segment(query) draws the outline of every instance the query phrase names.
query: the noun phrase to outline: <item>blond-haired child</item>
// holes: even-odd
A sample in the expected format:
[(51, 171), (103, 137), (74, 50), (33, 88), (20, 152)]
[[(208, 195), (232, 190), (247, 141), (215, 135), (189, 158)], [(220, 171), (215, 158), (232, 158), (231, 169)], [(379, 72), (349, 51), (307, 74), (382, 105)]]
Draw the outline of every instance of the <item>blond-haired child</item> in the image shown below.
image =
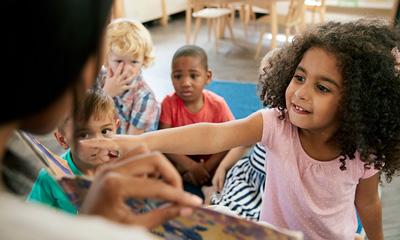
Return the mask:
[(117, 19), (108, 24), (106, 35), (106, 60), (105, 65), (100, 72), (99, 81), (105, 92), (112, 96), (121, 122), (118, 133), (129, 134), (139, 134), (148, 131), (156, 130), (158, 127), (158, 120), (160, 112), (160, 106), (155, 97), (153, 92), (143, 78), (142, 73), (142, 69), (147, 67), (154, 61), (153, 46), (150, 34), (146, 28), (140, 22), (128, 19)]

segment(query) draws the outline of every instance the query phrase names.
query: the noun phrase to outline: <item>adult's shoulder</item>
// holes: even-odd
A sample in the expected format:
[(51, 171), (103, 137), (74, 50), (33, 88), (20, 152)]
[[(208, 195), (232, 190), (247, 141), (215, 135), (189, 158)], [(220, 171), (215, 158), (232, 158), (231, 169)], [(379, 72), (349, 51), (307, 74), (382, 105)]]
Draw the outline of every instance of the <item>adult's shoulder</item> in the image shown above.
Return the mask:
[(112, 239), (150, 239), (154, 238), (145, 230), (139, 227), (130, 226), (126, 226), (114, 223), (99, 217), (85, 216), (76, 216), (61, 212), (38, 204), (28, 203), (22, 201), (13, 195), (1, 191), (0, 196), (0, 239), (30, 239), (32, 238), (45, 240), (48, 239), (83, 239), (87, 240)]

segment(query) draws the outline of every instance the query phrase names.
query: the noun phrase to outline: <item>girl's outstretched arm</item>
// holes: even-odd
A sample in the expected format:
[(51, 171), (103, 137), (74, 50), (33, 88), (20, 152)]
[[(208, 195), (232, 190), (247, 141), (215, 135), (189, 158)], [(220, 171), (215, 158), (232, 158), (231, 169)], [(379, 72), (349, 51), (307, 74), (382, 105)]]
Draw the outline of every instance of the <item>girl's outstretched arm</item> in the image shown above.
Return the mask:
[(147, 145), (152, 150), (157, 150), (164, 153), (187, 154), (212, 154), (228, 150), (241, 145), (250, 145), (260, 141), (262, 136), (263, 126), (263, 121), (261, 112), (256, 112), (246, 118), (222, 123), (201, 123), (151, 132), (137, 136), (139, 140)]
[[(194, 165), (196, 165), (194, 161), (192, 159), (185, 155), (179, 154), (166, 154), (167, 158), (174, 164), (181, 175), (184, 175), (182, 174), (190, 169), (193, 169)], [(171, 128), (171, 125), (169, 124), (161, 123), (160, 121), (159, 128), (160, 129), (166, 129)]]
[(101, 138), (82, 140), (80, 142), (83, 146), (90, 147), (96, 150), (103, 161), (109, 161), (108, 156), (110, 151), (124, 155), (132, 151), (138, 144), (142, 144), (146, 145), (148, 149), (152, 151), (156, 150), (165, 153), (192, 155), (201, 154), (212, 154), (228, 150), (238, 146), (247, 145), (251, 145), (261, 141), (263, 128), (263, 121), (261, 112), (259, 111), (243, 119), (220, 123), (200, 123), (179, 127), (159, 130), (139, 135), (115, 135), (109, 138)]
[(379, 240), (383, 239), (382, 216), (382, 211), (380, 198), (378, 192), (379, 176), (379, 172), (373, 176), (369, 178), (360, 180), (360, 182), (357, 187), (355, 200), (355, 204), (368, 239), (373, 240)]

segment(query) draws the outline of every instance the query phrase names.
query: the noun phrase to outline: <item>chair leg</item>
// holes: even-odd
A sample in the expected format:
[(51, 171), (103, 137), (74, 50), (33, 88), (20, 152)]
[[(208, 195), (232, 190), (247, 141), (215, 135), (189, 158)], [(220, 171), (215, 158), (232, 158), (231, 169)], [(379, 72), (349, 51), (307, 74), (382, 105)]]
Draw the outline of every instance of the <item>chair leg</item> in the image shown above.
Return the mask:
[(323, 7), (321, 7), (320, 12), (320, 21), (322, 24), (325, 20), (325, 13), (326, 9)]
[(288, 39), (290, 34), (290, 28), (291, 27), (287, 26), (285, 28), (285, 38), (286, 36), (285, 40), (286, 38), (285, 42), (288, 43)]
[(220, 18), (218, 18), (213, 20), (214, 24), (215, 32), (215, 47), (217, 53), (218, 51), (219, 40), (220, 34)]
[(248, 13), (249, 17), (249, 22), (251, 19), (254, 23), (256, 20), (256, 14), (253, 10), (253, 6), (252, 4), (248, 4), (248, 8), (249, 14)]
[(246, 9), (245, 10), (246, 6), (245, 4), (241, 4), (239, 13), (240, 15), (240, 19), (243, 25), (244, 32), (245, 34), (246, 39), (247, 37), (247, 24), (248, 24), (247, 20)]
[(252, 12), (251, 11), (250, 6), (249, 4), (245, 4), (243, 8), (244, 10), (244, 12), (245, 22), (247, 26), (250, 21)]
[(259, 41), (257, 46), (256, 51), (254, 58), (257, 60), (258, 60), (260, 53), (263, 43), (264, 34), (266, 33), (266, 29), (264, 26), (264, 28), (260, 35)]
[(195, 27), (194, 35), (193, 40), (193, 44), (197, 43), (196, 42), (198, 33), (200, 29), (201, 22), (201, 18), (196, 18)]
[(312, 24), (315, 24), (315, 11), (316, 11), (314, 7), (313, 6), (311, 13), (312, 11)]
[(295, 34), (297, 34), (301, 31), (300, 30), (299, 24), (295, 24), (294, 27), (295, 30)]
[(227, 20), (227, 17), (229, 16), (225, 16), (224, 19), (224, 20), (227, 24), (228, 29), (230, 34), (230, 36), (233, 42), (235, 43), (235, 39), (232, 26), (228, 18)]
[(231, 21), (231, 25), (234, 25), (235, 18), (235, 14), (236, 12), (234, 8), (232, 6), (231, 8), (231, 12), (232, 10), (230, 20)]
[(209, 42), (211, 38), (212, 24), (212, 20), (211, 19), (207, 19), (208, 33), (208, 42)]

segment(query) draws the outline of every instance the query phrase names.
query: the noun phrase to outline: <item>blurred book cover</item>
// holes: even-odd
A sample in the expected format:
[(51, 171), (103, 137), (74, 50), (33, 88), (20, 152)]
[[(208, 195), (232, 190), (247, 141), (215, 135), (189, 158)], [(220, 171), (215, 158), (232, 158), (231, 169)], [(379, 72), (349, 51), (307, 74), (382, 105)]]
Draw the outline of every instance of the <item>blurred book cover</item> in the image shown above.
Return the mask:
[[(210, 208), (214, 207), (205, 207), (196, 208), (191, 216), (174, 218), (151, 230), (153, 234), (162, 239), (185, 240), (219, 239), (224, 240), (236, 239), (243, 240), (263, 239), (274, 240), (299, 240), (303, 239), (302, 233), (300, 232), (277, 228), (270, 225), (254, 222), (237, 217), (223, 211), (217, 211)], [(49, 169), (49, 173), (53, 175), (65, 192), (69, 198), (79, 209), (91, 185), (91, 178), (83, 177), (74, 176), (65, 171), (60, 171), (60, 165), (56, 163), (61, 160), (30, 135), (23, 133), (23, 138), (33, 149)], [(141, 214), (152, 210), (153, 209), (162, 207), (168, 203), (162, 201), (150, 199), (127, 199), (126, 202), (135, 214)]]

